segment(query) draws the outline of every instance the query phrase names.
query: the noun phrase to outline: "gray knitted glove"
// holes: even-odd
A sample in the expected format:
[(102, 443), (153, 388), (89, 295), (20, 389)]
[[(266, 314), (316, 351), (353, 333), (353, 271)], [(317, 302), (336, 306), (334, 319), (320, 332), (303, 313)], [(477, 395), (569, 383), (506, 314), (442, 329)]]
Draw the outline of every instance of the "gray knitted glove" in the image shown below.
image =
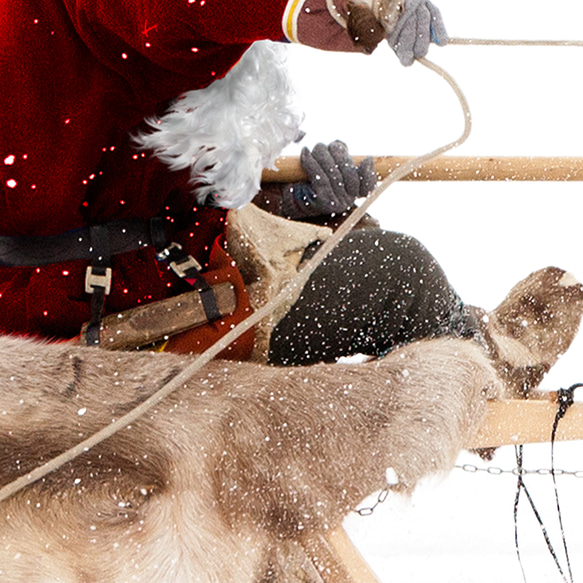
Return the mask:
[(300, 158), (302, 165), (309, 178), (309, 183), (294, 183), (284, 190), (282, 200), (282, 214), (293, 219), (299, 219), (324, 215), (339, 214), (353, 207), (355, 199), (367, 196), (375, 187), (377, 180), (372, 157), (365, 158), (357, 167), (352, 159), (345, 144), (340, 141), (335, 141), (328, 146), (318, 143), (311, 152), (307, 148), (303, 149)]
[(388, 43), (397, 55), (402, 65), (407, 66), (412, 65), (416, 58), (424, 57), (427, 53), (431, 42), (441, 46), (447, 44), (448, 36), (439, 10), (428, 0), (406, 0), (403, 14), (399, 19), (394, 30), (387, 37)]

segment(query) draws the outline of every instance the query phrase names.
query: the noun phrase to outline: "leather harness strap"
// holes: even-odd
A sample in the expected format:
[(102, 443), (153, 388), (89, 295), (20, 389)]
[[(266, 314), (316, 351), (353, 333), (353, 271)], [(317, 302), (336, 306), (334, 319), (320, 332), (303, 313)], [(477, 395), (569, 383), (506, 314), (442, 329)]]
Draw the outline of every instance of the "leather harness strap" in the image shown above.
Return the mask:
[(178, 277), (183, 279), (199, 292), (205, 313), (209, 321), (217, 320), (221, 318), (221, 313), (219, 309), (215, 295), (211, 287), (201, 275), (202, 267), (192, 256), (184, 252), (181, 245), (175, 242), (168, 243), (165, 232), (163, 220), (158, 217), (150, 220), (150, 230), (154, 246), (157, 252), (157, 260), (166, 262)]
[(86, 332), (87, 345), (95, 346), (100, 344), (100, 328), (106, 296), (110, 293), (112, 276), (111, 260), (113, 256), (149, 246), (155, 248), (157, 260), (167, 263), (174, 273), (192, 286), (200, 295), (205, 314), (209, 321), (216, 320), (222, 317), (212, 288), (201, 275), (202, 266), (177, 243), (167, 241), (164, 218), (156, 217), (147, 221), (135, 220), (122, 220), (74, 230), (59, 235), (45, 236), (0, 236), (0, 266), (15, 267), (35, 267), (75, 260), (90, 260), (92, 264), (87, 267), (85, 282), (85, 291), (92, 295), (91, 319)]
[(110, 293), (112, 272), (108, 228), (107, 224), (90, 227), (90, 237), (92, 253), (92, 264), (86, 269), (85, 292), (92, 294), (91, 308), (92, 314), (86, 333), (87, 345), (100, 345), (100, 325), (105, 303), (105, 296)]
[[(92, 226), (69, 231), (63, 234), (47, 236), (0, 236), (0, 265), (11, 267), (35, 267), (74, 260), (91, 260), (95, 254), (91, 237)], [(121, 220), (107, 223), (107, 233), (109, 249), (112, 256), (144, 247), (153, 244), (148, 224), (139, 220)]]

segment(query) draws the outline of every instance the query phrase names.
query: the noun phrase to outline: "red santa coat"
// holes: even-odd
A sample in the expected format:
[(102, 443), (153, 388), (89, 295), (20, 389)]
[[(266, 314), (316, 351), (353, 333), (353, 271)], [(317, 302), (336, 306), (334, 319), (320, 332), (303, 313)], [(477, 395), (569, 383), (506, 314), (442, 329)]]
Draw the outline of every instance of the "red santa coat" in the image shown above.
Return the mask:
[[(130, 136), (140, 128), (145, 117), (163, 113), (168, 101), (185, 91), (202, 88), (226, 74), (255, 39), (281, 40), (285, 0), (257, 0), (252, 3), (206, 0), (6, 0), (0, 22), (0, 72), (3, 88), (0, 94), (0, 235), (45, 236), (119, 219), (147, 219), (163, 212), (171, 223), (176, 216), (190, 214), (189, 228), (173, 236), (208, 269), (207, 280), (233, 279), (242, 294), (239, 274), (225, 257), (220, 245), (226, 211), (196, 207), (189, 192), (187, 172), (171, 172), (152, 156), (135, 151)], [(90, 319), (90, 296), (84, 292), (85, 261), (76, 261), (37, 268), (0, 268), (0, 331), (66, 338), (78, 335), (81, 324)], [(117, 312), (183, 291), (183, 283), (154, 259), (151, 247), (113, 257), (113, 288), (106, 301), (106, 312)], [(201, 349), (249, 309), (240, 296), (238, 314), (206, 329), (199, 343)]]

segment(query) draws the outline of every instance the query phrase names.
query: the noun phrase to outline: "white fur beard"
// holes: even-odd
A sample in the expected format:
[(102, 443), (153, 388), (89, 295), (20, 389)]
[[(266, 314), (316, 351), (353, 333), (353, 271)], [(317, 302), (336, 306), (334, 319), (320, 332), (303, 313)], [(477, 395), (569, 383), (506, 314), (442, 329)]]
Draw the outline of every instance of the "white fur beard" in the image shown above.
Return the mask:
[(185, 93), (176, 100), (163, 117), (146, 120), (153, 132), (139, 134), (135, 139), (140, 148), (153, 150), (157, 157), (175, 171), (190, 167), (192, 184), (198, 203), (237, 209), (249, 202), (259, 190), (262, 169), (273, 167), (276, 158), (287, 145), (297, 138), (302, 116), (295, 104), (295, 94), (287, 73), (284, 45), (261, 40), (253, 44), (238, 63), (224, 78), (216, 80), (206, 88)]

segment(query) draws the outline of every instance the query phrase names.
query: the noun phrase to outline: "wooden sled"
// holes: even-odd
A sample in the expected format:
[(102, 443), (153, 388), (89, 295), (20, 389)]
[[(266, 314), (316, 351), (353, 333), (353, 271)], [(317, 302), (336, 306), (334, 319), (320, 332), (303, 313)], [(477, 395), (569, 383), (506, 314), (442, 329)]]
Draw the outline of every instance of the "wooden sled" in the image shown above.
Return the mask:
[[(553, 424), (557, 410), (556, 393), (537, 393), (535, 398), (527, 400), (506, 400), (490, 402), (484, 424), (471, 442), (467, 444), (467, 449), (496, 447), (507, 445), (550, 442)], [(353, 545), (344, 530), (340, 528), (318, 543), (317, 549), (325, 560), (325, 572), (321, 579), (326, 583), (381, 583)], [(557, 427), (556, 441), (578, 440), (583, 439), (583, 403), (574, 403), (567, 411)]]
[[(583, 181), (583, 157), (468, 157), (442, 156), (426, 163), (421, 168), (402, 179), (408, 181)], [(535, 398), (527, 400), (503, 400), (489, 403), (487, 415), (484, 424), (471, 442), (467, 444), (467, 449), (485, 448), (532, 443), (550, 442), (552, 428), (557, 409), (556, 394), (552, 393), (545, 394), (539, 393)], [(340, 528), (317, 540), (306, 541), (305, 548), (313, 563), (321, 574), (321, 580), (325, 583), (381, 583), (353, 545), (344, 530)], [(266, 170), (263, 174), (263, 182), (291, 182), (307, 180), (298, 157), (283, 157), (276, 161), (276, 170)], [(574, 403), (559, 424), (556, 435), (556, 441), (583, 439), (583, 403)], [(374, 158), (379, 179), (383, 179), (412, 157), (383, 156)], [(365, 156), (353, 156), (358, 164)]]

